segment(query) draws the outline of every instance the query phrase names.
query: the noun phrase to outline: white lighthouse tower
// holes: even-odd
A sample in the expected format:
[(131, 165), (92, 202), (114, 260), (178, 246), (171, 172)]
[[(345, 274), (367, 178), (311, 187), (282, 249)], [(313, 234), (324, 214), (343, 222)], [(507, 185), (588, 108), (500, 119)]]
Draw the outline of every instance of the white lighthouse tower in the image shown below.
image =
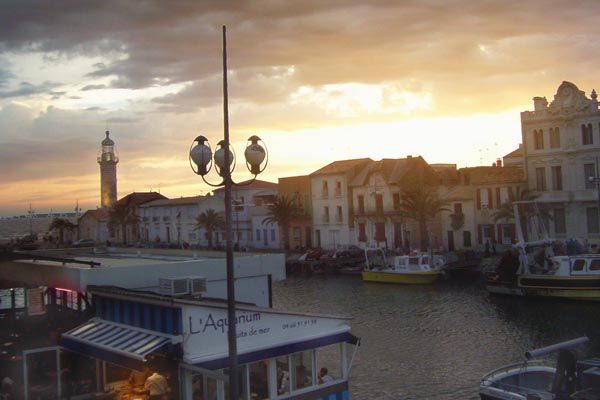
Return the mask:
[(111, 208), (117, 199), (117, 185), (116, 166), (119, 160), (114, 148), (114, 143), (109, 136), (109, 131), (105, 131), (106, 137), (101, 143), (101, 151), (97, 160), (100, 166), (101, 184), (101, 207), (106, 208)]

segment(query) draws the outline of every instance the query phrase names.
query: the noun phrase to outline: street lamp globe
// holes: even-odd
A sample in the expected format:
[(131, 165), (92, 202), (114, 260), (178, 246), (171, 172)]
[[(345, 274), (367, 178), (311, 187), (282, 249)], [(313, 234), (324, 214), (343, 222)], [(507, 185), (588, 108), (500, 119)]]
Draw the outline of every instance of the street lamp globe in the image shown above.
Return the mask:
[(247, 140), (251, 143), (246, 147), (244, 154), (246, 161), (247, 166), (250, 171), (253, 175), (259, 175), (266, 167), (266, 163), (261, 169), (261, 164), (265, 159), (267, 155), (266, 149), (257, 142), (263, 142), (258, 136), (254, 135)]
[[(217, 143), (217, 148), (214, 155), (214, 161), (219, 175), (224, 176), (225, 166), (225, 142), (226, 141), (222, 140)], [(235, 162), (235, 156), (230, 146), (229, 151), (229, 173), (231, 173), (235, 167), (234, 160)]]
[[(206, 175), (210, 170), (212, 165), (210, 165), (212, 158), (212, 152), (210, 146), (207, 144), (208, 142), (207, 138), (203, 136), (198, 136), (194, 141), (190, 150), (189, 155), (190, 160), (190, 164), (195, 173), (202, 176)], [(192, 161), (196, 165), (196, 169), (192, 164)], [(195, 142), (197, 144), (194, 146)]]

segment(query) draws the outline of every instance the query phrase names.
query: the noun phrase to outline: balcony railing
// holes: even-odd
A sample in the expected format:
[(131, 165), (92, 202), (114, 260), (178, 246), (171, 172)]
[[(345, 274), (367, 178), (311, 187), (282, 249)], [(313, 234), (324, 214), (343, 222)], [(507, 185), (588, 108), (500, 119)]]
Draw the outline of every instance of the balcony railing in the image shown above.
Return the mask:
[(157, 216), (153, 216), (152, 219), (153, 222), (158, 223), (160, 220), (161, 219)]
[(322, 195), (321, 197), (325, 199), (329, 197), (328, 191), (327, 189), (323, 189), (322, 191)]
[(342, 192), (341, 188), (336, 188), (334, 191), (334, 196), (338, 198), (342, 196)]
[(170, 216), (163, 216), (163, 221), (165, 222), (169, 222), (171, 218)]

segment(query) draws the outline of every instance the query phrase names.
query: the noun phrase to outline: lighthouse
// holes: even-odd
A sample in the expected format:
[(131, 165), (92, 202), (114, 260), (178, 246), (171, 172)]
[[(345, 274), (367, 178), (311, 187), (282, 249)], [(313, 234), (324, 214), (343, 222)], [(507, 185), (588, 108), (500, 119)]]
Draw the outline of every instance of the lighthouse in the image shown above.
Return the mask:
[(101, 186), (101, 208), (111, 208), (117, 199), (117, 184), (116, 167), (119, 160), (114, 148), (114, 142), (109, 138), (110, 132), (106, 131), (106, 137), (101, 143), (101, 150), (97, 160), (100, 166)]

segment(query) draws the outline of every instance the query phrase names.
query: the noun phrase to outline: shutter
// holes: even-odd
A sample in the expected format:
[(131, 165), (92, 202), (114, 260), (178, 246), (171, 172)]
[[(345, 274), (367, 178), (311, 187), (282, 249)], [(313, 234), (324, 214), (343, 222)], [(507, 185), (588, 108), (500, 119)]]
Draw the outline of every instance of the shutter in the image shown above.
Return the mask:
[(514, 201), (514, 194), (513, 189), (510, 185), (508, 188), (508, 193), (509, 201)]
[(477, 206), (478, 211), (480, 208), (481, 210), (481, 197), (480, 190), (482, 189), (476, 189)]
[(488, 199), (489, 203), (488, 205), (488, 209), (493, 209), (493, 192), (491, 188), (488, 188)]
[(496, 189), (496, 209), (499, 209), (501, 204), (500, 189), (498, 186)]
[(478, 224), (477, 234), (478, 236), (478, 244), (483, 244), (482, 239), (482, 225), (480, 224)]

